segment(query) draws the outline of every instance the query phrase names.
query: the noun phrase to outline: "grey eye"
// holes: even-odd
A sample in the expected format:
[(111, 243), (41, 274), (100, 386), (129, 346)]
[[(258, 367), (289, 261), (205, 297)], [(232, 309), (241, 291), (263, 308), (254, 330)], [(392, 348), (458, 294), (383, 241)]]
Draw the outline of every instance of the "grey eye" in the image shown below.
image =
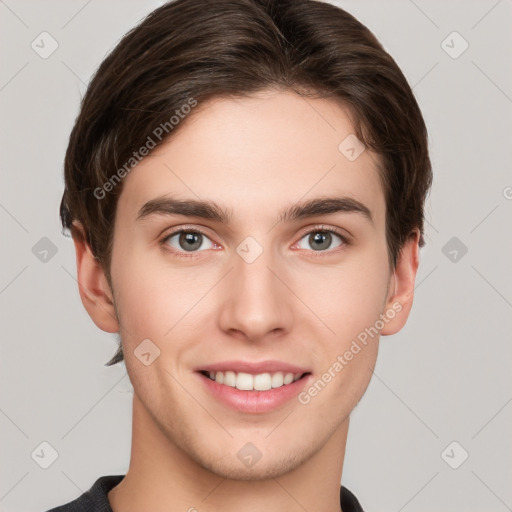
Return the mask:
[[(314, 251), (322, 251), (331, 248), (331, 249), (342, 245), (343, 241), (340, 235), (337, 234), (330, 231), (322, 230), (315, 230), (308, 233), (300, 240), (306, 239), (308, 244), (310, 244)], [(338, 238), (341, 242), (335, 247), (330, 247), (333, 240), (333, 236)], [(307, 247), (304, 248), (308, 249)]]
[(206, 235), (196, 231), (186, 230), (181, 230), (168, 236), (165, 241), (174, 249), (178, 251), (194, 252), (199, 250), (203, 246), (203, 242), (208, 241), (210, 242), (211, 246), (205, 248), (207, 249), (213, 247), (213, 245)]

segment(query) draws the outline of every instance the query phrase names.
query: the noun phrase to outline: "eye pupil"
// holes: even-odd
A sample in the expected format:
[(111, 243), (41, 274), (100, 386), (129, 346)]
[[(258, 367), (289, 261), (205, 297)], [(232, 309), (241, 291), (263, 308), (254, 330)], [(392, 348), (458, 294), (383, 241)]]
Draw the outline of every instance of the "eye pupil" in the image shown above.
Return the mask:
[[(183, 249), (190, 252), (198, 249), (201, 245), (201, 237), (203, 236), (199, 233), (183, 232), (179, 238), (180, 247), (183, 247)], [(198, 237), (200, 242), (197, 242)]]
[[(331, 243), (331, 239), (332, 237), (331, 233), (327, 232), (316, 232), (312, 237), (312, 238), (315, 243), (311, 245), (313, 246), (319, 242), (320, 244), (320, 249), (325, 249), (329, 247)], [(326, 239), (327, 240), (327, 244), (325, 244)], [(322, 247), (322, 243), (323, 241), (324, 245)]]

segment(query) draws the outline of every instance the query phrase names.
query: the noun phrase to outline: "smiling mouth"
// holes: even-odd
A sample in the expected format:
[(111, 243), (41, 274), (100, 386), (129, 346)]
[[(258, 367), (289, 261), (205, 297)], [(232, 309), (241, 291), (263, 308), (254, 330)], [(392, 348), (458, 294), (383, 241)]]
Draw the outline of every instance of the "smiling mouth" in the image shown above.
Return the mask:
[(268, 372), (256, 374), (252, 374), (243, 372), (227, 371), (207, 371), (203, 370), (199, 372), (211, 380), (223, 385), (235, 388), (239, 390), (252, 391), (264, 391), (281, 387), (286, 386), (301, 379), (310, 374), (310, 372), (301, 373), (281, 372)]

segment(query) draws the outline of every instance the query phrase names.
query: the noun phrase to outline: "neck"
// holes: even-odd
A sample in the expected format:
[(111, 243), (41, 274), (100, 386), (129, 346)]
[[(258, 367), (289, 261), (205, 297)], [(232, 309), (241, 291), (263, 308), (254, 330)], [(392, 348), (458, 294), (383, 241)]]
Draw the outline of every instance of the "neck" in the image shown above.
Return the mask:
[(168, 439), (134, 393), (133, 408), (132, 443), (130, 464), (125, 478), (107, 494), (113, 512), (133, 512), (143, 510), (174, 512), (215, 512), (256, 511), (275, 512), (285, 510), (289, 512), (302, 512), (307, 509), (319, 512), (340, 512), (340, 485), (349, 421), (345, 420), (332, 434), (325, 445), (304, 463), (292, 471), (275, 478), (263, 480), (232, 480), (224, 478), (201, 466), (179, 447)]

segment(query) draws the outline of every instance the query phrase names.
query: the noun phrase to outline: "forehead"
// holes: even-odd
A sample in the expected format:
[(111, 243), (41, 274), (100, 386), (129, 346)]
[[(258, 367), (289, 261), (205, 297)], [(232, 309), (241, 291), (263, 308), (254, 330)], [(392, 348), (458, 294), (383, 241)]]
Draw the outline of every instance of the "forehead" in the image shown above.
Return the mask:
[(385, 214), (385, 205), (381, 183), (377, 168), (380, 157), (366, 148), (355, 160), (347, 159), (346, 146), (352, 139), (354, 130), (347, 111), (333, 100), (304, 98), (292, 92), (267, 91), (248, 98), (216, 98), (196, 107), (182, 125), (176, 127), (172, 137), (143, 159), (125, 178), (118, 208), (135, 220), (138, 212), (145, 202), (166, 194), (184, 198), (211, 199), (235, 212), (237, 217), (274, 216), (276, 207), (314, 197), (339, 195), (351, 197), (367, 205), (376, 219)]

